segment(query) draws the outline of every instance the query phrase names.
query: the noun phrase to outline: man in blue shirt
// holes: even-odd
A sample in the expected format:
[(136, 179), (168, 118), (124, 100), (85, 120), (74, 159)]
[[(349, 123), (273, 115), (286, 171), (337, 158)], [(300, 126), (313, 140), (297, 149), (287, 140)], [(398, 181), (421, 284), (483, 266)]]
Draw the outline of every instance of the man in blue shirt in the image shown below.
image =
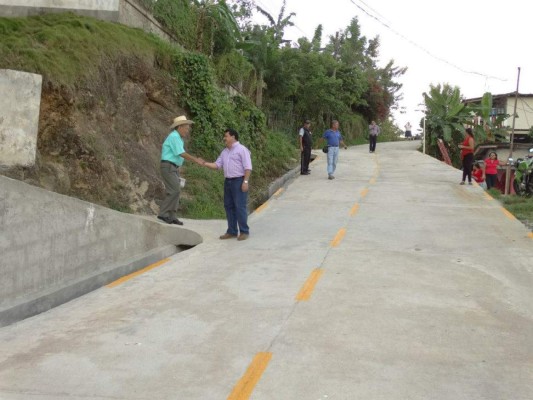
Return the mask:
[(331, 122), (331, 128), (326, 131), (323, 135), (323, 139), (326, 139), (328, 147), (327, 158), (327, 165), (328, 179), (335, 179), (334, 175), (338, 158), (339, 150), (339, 145), (342, 145), (346, 150), (347, 147), (339, 130), (339, 123), (336, 119)]
[(160, 206), (159, 219), (169, 224), (184, 225), (177, 217), (177, 213), (180, 193), (180, 180), (179, 169), (183, 164), (184, 160), (188, 160), (202, 165), (203, 160), (186, 153), (184, 146), (184, 139), (188, 139), (193, 121), (188, 120), (186, 116), (180, 116), (174, 119), (173, 123), (170, 127), (171, 131), (165, 140), (162, 146), (161, 163), (160, 169), (166, 192), (166, 196)]

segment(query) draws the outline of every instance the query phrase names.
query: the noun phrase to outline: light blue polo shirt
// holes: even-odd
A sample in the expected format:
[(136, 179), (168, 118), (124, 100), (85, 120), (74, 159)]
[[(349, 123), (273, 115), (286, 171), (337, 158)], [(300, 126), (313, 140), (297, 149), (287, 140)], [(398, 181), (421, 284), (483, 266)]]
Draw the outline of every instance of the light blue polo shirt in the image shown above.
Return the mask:
[(179, 155), (185, 152), (184, 146), (184, 142), (182, 138), (176, 130), (173, 130), (167, 137), (162, 145), (162, 149), (161, 160), (169, 161), (179, 166), (183, 166), (184, 159)]

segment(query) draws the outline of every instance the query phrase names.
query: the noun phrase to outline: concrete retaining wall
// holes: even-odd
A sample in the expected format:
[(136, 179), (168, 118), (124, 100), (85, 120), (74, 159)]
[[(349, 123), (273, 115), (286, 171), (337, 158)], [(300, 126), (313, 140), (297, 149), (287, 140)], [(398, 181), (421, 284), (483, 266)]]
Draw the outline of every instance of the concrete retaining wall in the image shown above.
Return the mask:
[(162, 224), (153, 219), (122, 213), (25, 184), (19, 181), (0, 176), (0, 326), (5, 325), (49, 309), (104, 285), (118, 278), (177, 252), (179, 246), (194, 246), (202, 242), (201, 236), (192, 231), (175, 226)]
[(146, 32), (152, 33), (169, 42), (175, 42), (170, 32), (166, 31), (152, 15), (134, 0), (0, 0), (0, 16), (9, 17), (24, 17), (49, 13), (57, 13), (70, 11), (80, 15), (88, 16), (107, 21), (118, 22), (125, 25), (136, 28), (140, 28)]
[(41, 75), (9, 70), (0, 70), (0, 167), (11, 167), (16, 165), (29, 166), (34, 164), (36, 155), (38, 127), (42, 81)]
[(127, 26), (141, 29), (146, 32), (154, 34), (164, 40), (177, 44), (175, 38), (159, 24), (159, 22), (145, 9), (133, 0), (120, 0), (120, 7), (119, 11), (118, 22)]
[(100, 19), (111, 21), (117, 21), (119, 12), (119, 0), (0, 0), (0, 16), (9, 17), (25, 17), (34, 15), (38, 15), (46, 13), (55, 13), (71, 11), (81, 15), (89, 16)]

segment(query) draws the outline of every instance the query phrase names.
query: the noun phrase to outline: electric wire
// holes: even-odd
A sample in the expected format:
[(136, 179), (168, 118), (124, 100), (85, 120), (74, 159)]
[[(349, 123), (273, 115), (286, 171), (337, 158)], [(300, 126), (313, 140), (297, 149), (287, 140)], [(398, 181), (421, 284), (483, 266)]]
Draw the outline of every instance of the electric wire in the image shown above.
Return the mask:
[(508, 80), (499, 77), (493, 76), (475, 71), (469, 71), (464, 69), (459, 66), (444, 59), (432, 53), (417, 43), (413, 41), (394, 29), (388, 24), (372, 14), (359, 5), (353, 0), (347, 0), (369, 17), (375, 20), (396, 35), (427, 54), (431, 57), (452, 67), (464, 73), (476, 75), (484, 77), (488, 79), (493, 79), (505, 82)]

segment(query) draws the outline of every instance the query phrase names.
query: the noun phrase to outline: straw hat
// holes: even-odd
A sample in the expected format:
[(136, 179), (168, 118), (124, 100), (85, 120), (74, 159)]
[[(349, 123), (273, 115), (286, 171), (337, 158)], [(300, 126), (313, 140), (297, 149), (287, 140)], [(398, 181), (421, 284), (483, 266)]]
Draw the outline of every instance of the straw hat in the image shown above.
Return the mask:
[(174, 119), (172, 124), (170, 127), (170, 129), (172, 129), (181, 125), (191, 125), (195, 123), (192, 120), (188, 120), (186, 116), (182, 115), (183, 116), (179, 116)]

